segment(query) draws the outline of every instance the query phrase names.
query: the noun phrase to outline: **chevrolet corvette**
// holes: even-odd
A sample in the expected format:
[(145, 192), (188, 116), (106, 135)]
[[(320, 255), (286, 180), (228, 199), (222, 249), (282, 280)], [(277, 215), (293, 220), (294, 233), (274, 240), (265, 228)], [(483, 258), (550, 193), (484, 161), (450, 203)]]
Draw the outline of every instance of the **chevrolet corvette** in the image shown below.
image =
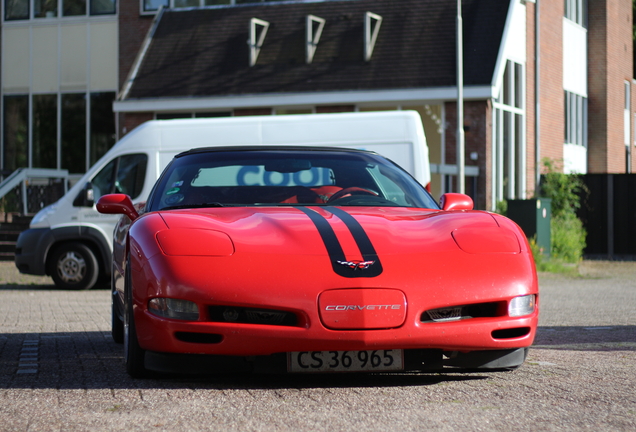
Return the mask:
[(302, 373), (349, 372), (473, 372), (514, 370), (523, 364), (535, 336), (538, 319), (538, 284), (533, 258), (523, 231), (514, 223), (501, 215), (473, 209), (472, 198), (455, 192), (442, 195), (439, 206), (426, 189), (395, 164), (373, 152), (328, 147), (256, 146), (193, 149), (175, 156), (156, 183), (146, 203), (136, 205), (123, 193), (101, 196), (96, 207), (102, 213), (123, 215), (113, 234), (112, 337), (123, 345), (126, 370), (133, 378), (159, 372), (213, 373), (223, 371)]

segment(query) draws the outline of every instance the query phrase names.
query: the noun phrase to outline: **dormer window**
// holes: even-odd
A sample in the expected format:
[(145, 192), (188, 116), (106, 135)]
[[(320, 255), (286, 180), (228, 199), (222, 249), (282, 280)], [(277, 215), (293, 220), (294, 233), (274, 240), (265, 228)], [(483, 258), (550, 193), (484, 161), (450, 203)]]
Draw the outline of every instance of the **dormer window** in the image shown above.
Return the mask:
[(382, 22), (383, 18), (379, 15), (375, 14), (371, 12), (366, 12), (364, 19), (364, 57), (365, 61), (369, 61), (371, 59), (375, 45)]
[(312, 15), (307, 15), (306, 20), (306, 63), (311, 64), (326, 21), (325, 19)]
[(269, 22), (256, 18), (252, 18), (250, 21), (249, 36), (250, 38), (248, 42), (250, 49), (249, 66), (254, 66), (255, 65), (269, 28)]

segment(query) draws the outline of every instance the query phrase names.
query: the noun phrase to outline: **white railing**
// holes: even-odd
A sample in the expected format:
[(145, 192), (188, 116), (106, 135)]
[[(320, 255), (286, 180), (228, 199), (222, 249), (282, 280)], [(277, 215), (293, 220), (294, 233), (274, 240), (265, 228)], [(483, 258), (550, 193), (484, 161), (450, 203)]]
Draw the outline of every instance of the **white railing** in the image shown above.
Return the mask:
[(37, 168), (19, 168), (0, 183), (0, 199), (17, 187), (21, 186), (22, 215), (28, 214), (28, 202), (27, 187), (29, 183), (35, 180), (50, 179), (63, 179), (64, 194), (68, 189), (68, 179), (69, 177), (68, 170), (45, 169)]

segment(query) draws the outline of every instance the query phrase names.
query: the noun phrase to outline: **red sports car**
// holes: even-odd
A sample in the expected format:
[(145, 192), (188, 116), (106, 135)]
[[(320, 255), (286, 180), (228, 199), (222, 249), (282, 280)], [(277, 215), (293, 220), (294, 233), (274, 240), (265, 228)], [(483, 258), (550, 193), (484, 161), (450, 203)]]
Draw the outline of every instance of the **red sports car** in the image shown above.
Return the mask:
[(115, 341), (124, 343), (127, 372), (137, 378), (151, 371), (166, 372), (271, 371), (276, 372), (479, 371), (516, 369), (523, 363), (535, 336), (538, 318), (538, 287), (534, 261), (521, 228), (503, 216), (474, 209), (468, 195), (444, 194), (440, 207), (424, 188), (397, 165), (372, 152), (336, 148), (259, 146), (197, 149), (178, 154), (162, 174), (144, 206), (134, 206), (128, 196), (117, 194), (102, 196), (97, 205), (99, 212), (125, 214), (114, 231), (112, 333)]

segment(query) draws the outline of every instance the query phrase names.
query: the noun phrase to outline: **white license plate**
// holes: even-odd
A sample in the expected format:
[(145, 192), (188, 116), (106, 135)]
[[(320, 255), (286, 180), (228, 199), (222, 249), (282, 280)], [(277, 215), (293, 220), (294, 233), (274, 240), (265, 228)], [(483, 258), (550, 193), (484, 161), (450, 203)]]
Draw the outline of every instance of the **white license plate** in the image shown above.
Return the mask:
[(337, 372), (363, 372), (386, 371), (398, 371), (403, 370), (403, 350), (399, 349), (386, 350), (348, 351), (314, 351), (294, 352), (288, 353), (288, 371), (296, 373)]

